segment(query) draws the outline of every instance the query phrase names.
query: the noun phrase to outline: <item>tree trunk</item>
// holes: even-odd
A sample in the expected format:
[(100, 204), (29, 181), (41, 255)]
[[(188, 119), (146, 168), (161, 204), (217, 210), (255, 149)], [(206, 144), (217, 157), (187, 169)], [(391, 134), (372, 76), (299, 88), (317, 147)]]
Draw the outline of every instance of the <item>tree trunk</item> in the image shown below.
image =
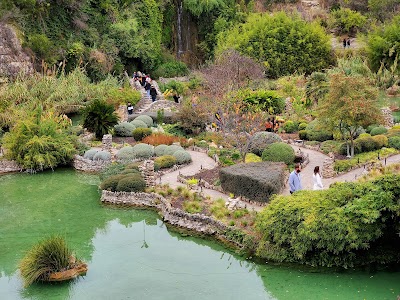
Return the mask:
[(354, 155), (354, 140), (352, 136), (350, 137), (351, 149), (351, 155), (349, 156), (353, 157)]

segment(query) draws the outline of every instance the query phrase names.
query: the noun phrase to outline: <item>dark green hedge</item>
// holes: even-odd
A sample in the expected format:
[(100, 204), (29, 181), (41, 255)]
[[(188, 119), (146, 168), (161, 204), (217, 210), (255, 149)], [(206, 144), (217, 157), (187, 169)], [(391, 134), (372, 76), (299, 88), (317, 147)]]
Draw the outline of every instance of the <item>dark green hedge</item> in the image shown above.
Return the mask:
[(223, 168), (220, 171), (220, 179), (222, 188), (226, 191), (235, 194), (235, 196), (243, 196), (251, 200), (261, 202), (268, 202), (272, 194), (278, 194), (283, 188), (285, 180), (285, 163), (263, 162), (254, 163), (239, 164)]

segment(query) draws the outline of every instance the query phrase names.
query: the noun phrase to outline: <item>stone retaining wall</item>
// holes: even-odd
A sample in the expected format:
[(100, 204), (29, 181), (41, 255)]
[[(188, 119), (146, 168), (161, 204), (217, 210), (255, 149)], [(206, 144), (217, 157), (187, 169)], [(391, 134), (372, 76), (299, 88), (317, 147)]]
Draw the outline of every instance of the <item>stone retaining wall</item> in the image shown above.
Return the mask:
[[(200, 214), (191, 214), (177, 208), (173, 208), (169, 202), (165, 198), (158, 194), (154, 193), (115, 192), (113, 192), (102, 190), (101, 203), (117, 205), (146, 207), (155, 208), (160, 212), (163, 217), (163, 220), (173, 225), (190, 230), (193, 230), (199, 233), (211, 235), (218, 235), (225, 238), (225, 233), (232, 229), (221, 222), (216, 220), (211, 217)], [(239, 245), (235, 241), (231, 241)]]
[(0, 174), (10, 173), (15, 172), (19, 172), (23, 169), (14, 161), (6, 160), (0, 160)]
[(85, 159), (85, 158), (79, 155), (75, 155), (73, 161), (73, 167), (77, 170), (83, 171), (86, 172), (98, 172), (102, 170), (108, 165), (112, 162), (110, 161), (104, 161), (100, 160), (94, 161), (89, 159)]

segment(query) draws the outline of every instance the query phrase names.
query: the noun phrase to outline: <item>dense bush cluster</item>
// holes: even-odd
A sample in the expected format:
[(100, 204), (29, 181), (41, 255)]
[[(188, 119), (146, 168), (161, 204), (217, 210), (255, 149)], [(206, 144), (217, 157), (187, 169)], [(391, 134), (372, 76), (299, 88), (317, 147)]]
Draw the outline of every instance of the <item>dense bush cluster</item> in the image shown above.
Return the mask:
[(126, 165), (119, 163), (113, 163), (102, 171), (100, 175), (101, 182), (100, 187), (103, 190), (128, 192), (141, 192), (145, 190), (146, 184), (138, 168), (138, 164), (130, 164)]
[(157, 132), (153, 133), (149, 136), (145, 137), (141, 142), (155, 146), (156, 146), (164, 144), (166, 145), (170, 145), (177, 142), (181, 143), (185, 143), (186, 139), (182, 137), (178, 137), (173, 135), (161, 133), (160, 132)]
[[(361, 134), (360, 137), (354, 140), (354, 153), (356, 154), (378, 150), (384, 147), (388, 147), (388, 139), (386, 136), (382, 135), (378, 135), (372, 136), (368, 134)], [(343, 143), (340, 148), (339, 151), (340, 154), (345, 155), (347, 154), (347, 147), (345, 143)]]
[(135, 159), (135, 155), (132, 146), (126, 146), (122, 148), (121, 148), (116, 154), (117, 159), (121, 161), (130, 161)]
[(384, 127), (382, 126), (377, 127), (373, 128), (370, 132), (371, 136), (379, 135), (387, 133), (388, 130)]
[(93, 156), (93, 160), (96, 161), (107, 161), (111, 160), (111, 153), (107, 151), (103, 150), (100, 151), (99, 151)]
[(243, 196), (251, 200), (265, 203), (269, 201), (271, 195), (280, 193), (280, 192), (284, 185), (285, 177), (285, 164), (281, 163), (265, 162), (255, 163), (239, 164), (223, 168), (220, 171), (220, 179), (222, 188), (226, 191), (239, 196)]
[(192, 160), (190, 153), (184, 150), (178, 150), (173, 153), (173, 155), (176, 159), (176, 161), (179, 165), (180, 164), (190, 163)]
[(148, 127), (146, 123), (142, 120), (138, 119), (134, 119), (134, 120), (130, 122), (131, 124), (135, 126), (135, 128), (146, 128)]
[(152, 130), (149, 128), (137, 128), (135, 129), (134, 129), (132, 134), (135, 140), (137, 141), (141, 141), (146, 137), (151, 135), (152, 134)]
[(127, 122), (121, 122), (114, 126), (114, 132), (116, 136), (126, 137), (130, 137), (133, 136), (133, 131), (134, 131), (136, 127), (131, 123)]
[(317, 192), (303, 191), (290, 196), (276, 196), (264, 210), (257, 216), (256, 227), (262, 237), (258, 249), (258, 254), (265, 258), (281, 262), (293, 262), (323, 266), (338, 266), (348, 268), (356, 265), (381, 264), (397, 263), (400, 259), (398, 248), (400, 244), (400, 238), (398, 234), (400, 227), (400, 205), (398, 201), (400, 194), (398, 183), (400, 179), (400, 175), (387, 175), (371, 182), (359, 183), (343, 183), (337, 184), (327, 190)]
[(152, 127), (153, 125), (153, 121), (152, 117), (151, 117), (147, 115), (141, 115), (137, 117), (133, 120), (139, 120), (144, 122), (147, 126), (148, 127)]
[(176, 164), (177, 163), (177, 159), (173, 156), (171, 155), (163, 155), (156, 158), (155, 157), (154, 163), (154, 167), (156, 171), (166, 168), (170, 168)]
[(281, 142), (277, 142), (270, 145), (263, 151), (262, 156), (262, 160), (264, 161), (283, 162), (288, 165), (292, 164), (294, 161), (295, 157), (295, 153), (292, 147), (289, 145), (285, 143)]
[(278, 142), (282, 142), (282, 139), (277, 134), (270, 132), (263, 131), (255, 133), (251, 138), (248, 147), (248, 151), (255, 154), (259, 156), (261, 156), (263, 151), (267, 148), (267, 146), (273, 143)]
[(158, 157), (163, 156), (165, 152), (165, 151), (168, 147), (168, 145), (161, 144), (161, 145), (156, 146), (154, 149), (155, 155)]
[(331, 132), (327, 131), (317, 119), (315, 119), (307, 125), (306, 129), (305, 138), (303, 135), (302, 138), (304, 139), (312, 141), (318, 141), (322, 142), (327, 140), (331, 140), (333, 136)]
[(220, 53), (227, 49), (232, 48), (239, 51), (240, 53), (256, 59), (263, 63), (267, 70), (267, 75), (274, 78), (295, 73), (311, 73), (315, 71), (321, 70), (329, 65), (331, 58), (329, 38), (321, 27), (316, 24), (311, 24), (307, 23), (300, 18), (294, 15), (289, 16), (282, 12), (274, 14), (250, 14), (245, 22), (234, 27), (219, 37), (217, 52)]
[(147, 159), (153, 156), (154, 154), (154, 148), (153, 146), (141, 143), (134, 145), (132, 149), (134, 157), (137, 159)]
[(283, 111), (285, 106), (285, 102), (283, 98), (279, 96), (276, 91), (266, 90), (256, 90), (254, 91), (250, 89), (243, 89), (236, 92), (234, 96), (237, 100), (243, 101), (244, 105), (246, 105), (246, 109), (252, 111), (265, 111), (271, 114), (278, 114)]
[(176, 145), (171, 145), (167, 147), (164, 151), (164, 155), (172, 155), (176, 152), (181, 150), (185, 150), (180, 146)]

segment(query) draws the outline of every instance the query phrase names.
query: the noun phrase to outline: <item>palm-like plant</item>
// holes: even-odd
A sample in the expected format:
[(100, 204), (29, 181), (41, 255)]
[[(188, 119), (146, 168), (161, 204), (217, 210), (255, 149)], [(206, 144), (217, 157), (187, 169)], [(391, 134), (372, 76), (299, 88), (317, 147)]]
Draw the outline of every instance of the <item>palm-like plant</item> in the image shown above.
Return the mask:
[(83, 126), (90, 131), (95, 133), (96, 138), (101, 138), (103, 135), (108, 133), (118, 122), (118, 117), (114, 110), (113, 106), (108, 104), (102, 100), (96, 99), (86, 107), (83, 111), (83, 119), (84, 121)]

